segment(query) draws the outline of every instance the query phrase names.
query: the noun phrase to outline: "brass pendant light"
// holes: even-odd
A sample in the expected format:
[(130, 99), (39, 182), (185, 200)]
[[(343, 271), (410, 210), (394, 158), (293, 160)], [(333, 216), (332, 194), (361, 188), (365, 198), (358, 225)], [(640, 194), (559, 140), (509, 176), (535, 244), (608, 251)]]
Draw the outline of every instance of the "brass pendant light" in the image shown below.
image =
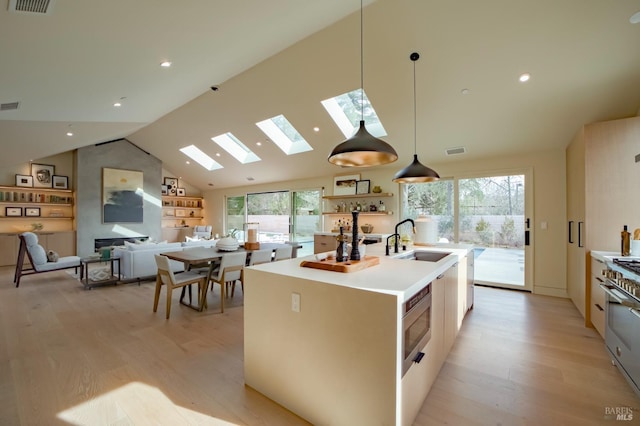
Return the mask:
[(414, 154), (412, 163), (395, 174), (393, 181), (399, 183), (420, 183), (436, 181), (440, 178), (437, 172), (419, 162), (417, 154), (417, 140), (416, 129), (417, 125), (416, 112), (416, 79), (415, 62), (420, 58), (419, 53), (415, 52), (410, 55), (411, 62), (413, 60), (414, 70), (414, 150)]
[(361, 1), (361, 11), (360, 15), (361, 25), (361, 42), (360, 46), (361, 54), (361, 118), (357, 132), (348, 139), (334, 147), (327, 160), (333, 164), (346, 167), (366, 167), (387, 164), (396, 161), (398, 157), (396, 152), (393, 147), (386, 142), (373, 136), (366, 130), (364, 118), (363, 50), (363, 2)]

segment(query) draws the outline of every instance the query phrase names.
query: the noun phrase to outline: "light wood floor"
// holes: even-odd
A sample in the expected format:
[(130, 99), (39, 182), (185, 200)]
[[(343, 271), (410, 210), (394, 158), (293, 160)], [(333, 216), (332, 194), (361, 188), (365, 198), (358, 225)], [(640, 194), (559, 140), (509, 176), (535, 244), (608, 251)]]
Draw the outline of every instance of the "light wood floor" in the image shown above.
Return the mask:
[[(308, 423), (243, 385), (243, 310), (240, 290), (222, 314), (217, 313), (217, 299), (209, 297), (209, 310), (201, 314), (178, 304), (176, 291), (170, 320), (166, 322), (163, 302), (155, 315), (152, 311), (153, 283), (129, 284), (86, 291), (64, 271), (26, 277), (17, 290), (13, 285), (11, 268), (0, 268), (0, 425), (97, 425), (154, 424), (171, 425), (194, 424), (299, 425)], [(582, 327), (582, 319), (569, 300), (477, 287), (476, 307), (468, 315), (456, 343), (415, 423), (419, 425), (592, 425), (617, 423), (606, 418), (606, 407), (634, 407), (634, 420), (622, 424), (638, 424), (640, 402), (612, 364), (596, 331)]]

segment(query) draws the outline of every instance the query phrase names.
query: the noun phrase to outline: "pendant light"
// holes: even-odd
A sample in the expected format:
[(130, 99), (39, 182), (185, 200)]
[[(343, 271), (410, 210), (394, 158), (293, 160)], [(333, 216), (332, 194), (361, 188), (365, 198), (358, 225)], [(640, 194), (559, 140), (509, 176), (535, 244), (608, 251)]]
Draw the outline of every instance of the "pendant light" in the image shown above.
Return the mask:
[(334, 148), (328, 158), (329, 162), (339, 166), (350, 167), (365, 167), (381, 165), (396, 161), (398, 157), (396, 152), (393, 147), (384, 141), (373, 136), (366, 130), (364, 118), (364, 99), (363, 68), (363, 2), (361, 1), (361, 11), (360, 15), (361, 31), (360, 37), (361, 63), (361, 118), (357, 132), (351, 137), (338, 145)]
[(399, 183), (420, 183), (436, 181), (440, 178), (437, 172), (419, 162), (417, 154), (416, 115), (416, 79), (415, 62), (420, 58), (419, 53), (415, 52), (410, 55), (411, 62), (413, 60), (414, 76), (414, 154), (412, 163), (395, 174), (393, 181)]

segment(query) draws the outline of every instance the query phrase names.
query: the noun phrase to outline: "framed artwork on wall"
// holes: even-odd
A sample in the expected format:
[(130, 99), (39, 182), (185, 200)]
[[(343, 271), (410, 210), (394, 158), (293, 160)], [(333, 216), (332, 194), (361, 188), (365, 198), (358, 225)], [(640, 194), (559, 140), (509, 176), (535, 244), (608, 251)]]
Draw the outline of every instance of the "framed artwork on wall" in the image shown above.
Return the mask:
[(360, 174), (352, 174), (350, 175), (342, 175), (334, 177), (334, 186), (333, 195), (356, 195), (356, 184), (360, 179)]
[(68, 178), (67, 176), (53, 175), (53, 188), (56, 189), (68, 189)]
[(167, 187), (167, 195), (173, 196), (177, 195), (178, 178), (169, 177), (165, 177), (163, 182)]
[(186, 196), (186, 192), (185, 188), (177, 188), (177, 196)]
[(360, 180), (356, 182), (356, 194), (369, 194), (370, 190), (370, 180)]
[(25, 208), (25, 216), (30, 217), (39, 217), (41, 216), (41, 212), (39, 207), (29, 207)]
[(161, 186), (161, 195), (165, 196), (168, 195), (168, 186), (163, 184)]
[(143, 223), (143, 172), (108, 168), (103, 168), (103, 223)]
[(40, 188), (51, 188), (52, 186), (55, 167), (56, 166), (43, 164), (31, 163), (31, 173), (33, 180), (33, 187)]
[(33, 187), (33, 176), (29, 175), (26, 175), (16, 174), (16, 186), (21, 187)]
[(6, 207), (5, 210), (5, 215), (8, 217), (17, 217), (22, 216), (22, 208), (20, 207)]

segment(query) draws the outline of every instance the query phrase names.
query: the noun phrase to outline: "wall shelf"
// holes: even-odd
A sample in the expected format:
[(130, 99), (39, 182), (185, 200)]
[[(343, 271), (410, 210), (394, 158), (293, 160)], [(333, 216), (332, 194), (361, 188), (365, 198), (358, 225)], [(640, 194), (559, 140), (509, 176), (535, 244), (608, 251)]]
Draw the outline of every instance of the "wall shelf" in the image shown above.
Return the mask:
[(342, 199), (349, 199), (368, 198), (387, 197), (391, 197), (395, 194), (391, 193), (386, 193), (370, 193), (364, 194), (342, 195), (327, 195), (321, 198), (331, 200)]

